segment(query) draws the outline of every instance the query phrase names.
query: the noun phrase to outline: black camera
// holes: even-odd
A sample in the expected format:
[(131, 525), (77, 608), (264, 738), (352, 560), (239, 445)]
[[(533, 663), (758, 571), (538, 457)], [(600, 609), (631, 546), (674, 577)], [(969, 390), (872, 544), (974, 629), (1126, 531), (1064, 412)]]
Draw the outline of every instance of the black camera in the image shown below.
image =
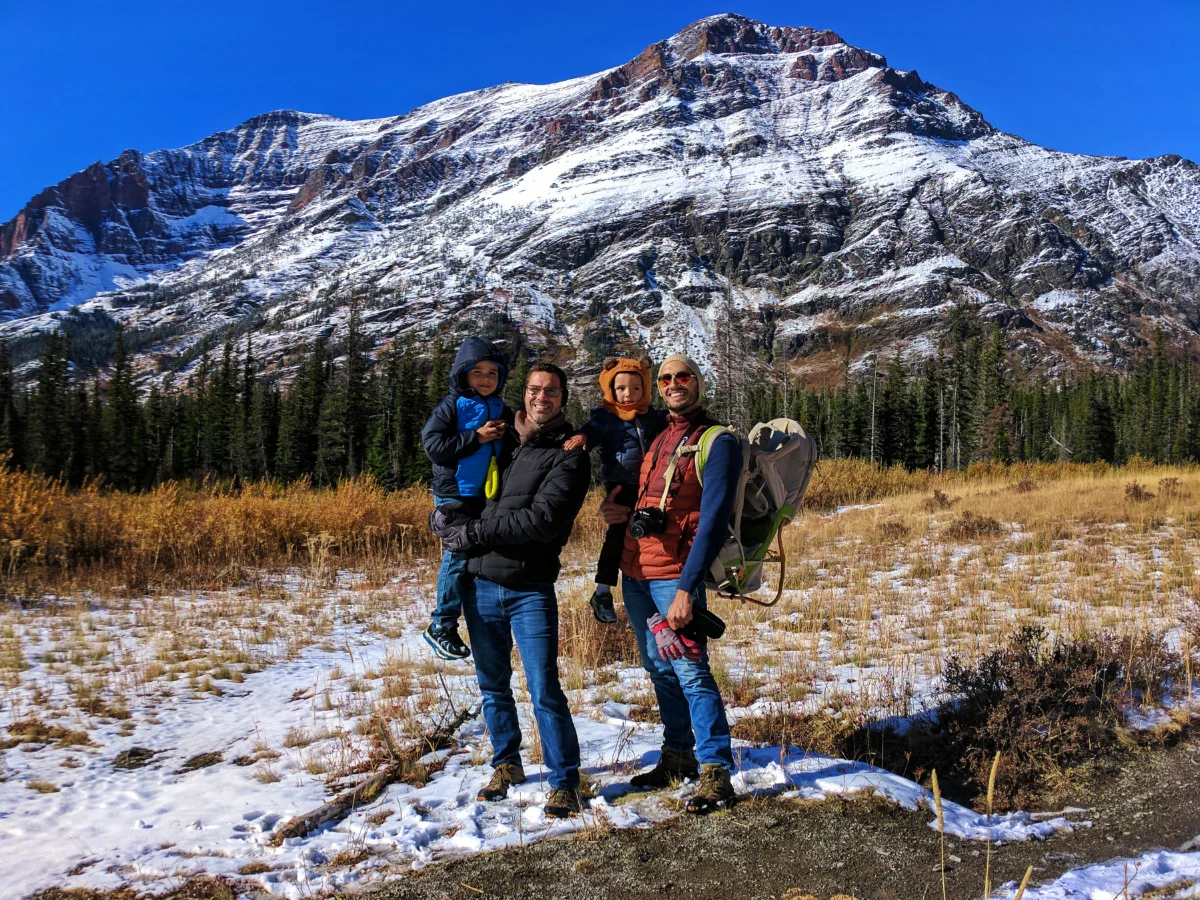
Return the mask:
[(642, 539), (650, 535), (664, 533), (666, 529), (666, 516), (664, 511), (657, 507), (649, 507), (634, 510), (629, 521), (629, 532), (636, 539)]

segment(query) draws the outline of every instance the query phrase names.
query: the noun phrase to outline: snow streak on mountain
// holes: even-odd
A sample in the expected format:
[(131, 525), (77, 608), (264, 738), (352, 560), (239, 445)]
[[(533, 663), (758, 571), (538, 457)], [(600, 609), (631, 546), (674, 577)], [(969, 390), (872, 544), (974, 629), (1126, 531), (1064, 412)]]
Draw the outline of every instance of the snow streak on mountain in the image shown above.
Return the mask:
[(258, 356), (272, 361), (343, 322), (348, 303), (358, 301), (371, 334), (380, 339), (481, 322), (512, 321), (533, 343), (567, 347), (581, 367), (627, 338), (662, 353), (681, 347), (706, 356), (731, 320), (754, 346), (791, 358), (795, 373), (836, 373), (873, 350), (915, 358), (932, 354), (955, 308), (969, 305), (1004, 328), (1007, 341), (1036, 370), (1057, 372), (1083, 365), (1123, 366), (1161, 327), (1177, 342), (1191, 345), (1200, 331), (1200, 168), (1176, 155), (1136, 161), (1053, 152), (998, 131), (955, 96), (824, 30), (773, 27), (731, 14), (701, 20), (613, 70), (547, 86), (508, 84), (443, 99), (396, 118), (354, 122), (291, 111), (270, 112), (183, 149), (121, 154), (39, 193), (0, 233), (0, 332), (15, 336), (79, 316), (125, 324), (146, 362), (164, 366), (208, 337), (254, 330)]

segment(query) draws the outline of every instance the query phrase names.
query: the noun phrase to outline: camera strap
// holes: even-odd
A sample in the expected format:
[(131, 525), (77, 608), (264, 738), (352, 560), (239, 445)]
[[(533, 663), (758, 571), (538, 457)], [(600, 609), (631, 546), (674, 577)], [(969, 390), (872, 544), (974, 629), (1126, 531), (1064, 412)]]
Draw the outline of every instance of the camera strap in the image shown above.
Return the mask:
[[(697, 433), (703, 434), (708, 426), (698, 426), (700, 427), (684, 434), (674, 449), (664, 476), (664, 488), (658, 504), (659, 509), (665, 513), (671, 488), (679, 461), (685, 454), (697, 452), (700, 448), (700, 443), (688, 444), (689, 439)], [(651, 473), (656, 468), (659, 456), (663, 448), (660, 444), (651, 463)], [(649, 481), (642, 490), (642, 497), (639, 497), (639, 503), (649, 489)]]

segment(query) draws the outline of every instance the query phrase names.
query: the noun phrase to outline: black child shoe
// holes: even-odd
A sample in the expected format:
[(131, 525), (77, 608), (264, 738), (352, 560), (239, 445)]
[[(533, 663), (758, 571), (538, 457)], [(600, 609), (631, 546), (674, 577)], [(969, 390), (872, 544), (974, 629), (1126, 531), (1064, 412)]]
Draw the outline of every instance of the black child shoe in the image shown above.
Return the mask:
[(455, 627), (442, 631), (436, 630), (432, 624), (423, 634), (424, 639), (431, 647), (437, 656), (446, 660), (459, 660), (468, 658), (471, 654), (469, 647), (462, 641)]
[(596, 620), (602, 624), (615, 624), (617, 620), (612, 593), (607, 591), (603, 592), (597, 590), (590, 596), (589, 603)]

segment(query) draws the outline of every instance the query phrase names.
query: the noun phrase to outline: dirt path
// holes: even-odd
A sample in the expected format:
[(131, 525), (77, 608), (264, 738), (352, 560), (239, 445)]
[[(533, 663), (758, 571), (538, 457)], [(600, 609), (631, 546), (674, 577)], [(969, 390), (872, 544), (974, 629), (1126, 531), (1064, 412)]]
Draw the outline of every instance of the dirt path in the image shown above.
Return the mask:
[[(927, 826), (928, 813), (902, 811), (871, 798), (807, 804), (777, 800), (744, 802), (732, 811), (700, 819), (683, 816), (650, 830), (611, 831), (588, 839), (542, 841), (521, 849), (447, 861), (371, 891), (371, 900), (477, 900), (481, 897), (628, 899), (647, 897), (713, 898), (779, 898), (792, 889), (825, 900), (840, 892), (864, 900), (917, 900), (941, 897), (938, 833)], [(1074, 797), (1074, 804), (1091, 810), (1074, 818), (1093, 820), (1094, 825), (1041, 842), (1025, 842), (992, 849), (993, 885), (1019, 880), (1028, 865), (1034, 865), (1034, 883), (1052, 879), (1068, 869), (1157, 849), (1177, 849), (1200, 834), (1200, 742), (1193, 741), (1166, 751), (1140, 753), (1119, 770), (1095, 778)], [(984, 879), (984, 844), (948, 840), (947, 896), (953, 900), (980, 898)]]

